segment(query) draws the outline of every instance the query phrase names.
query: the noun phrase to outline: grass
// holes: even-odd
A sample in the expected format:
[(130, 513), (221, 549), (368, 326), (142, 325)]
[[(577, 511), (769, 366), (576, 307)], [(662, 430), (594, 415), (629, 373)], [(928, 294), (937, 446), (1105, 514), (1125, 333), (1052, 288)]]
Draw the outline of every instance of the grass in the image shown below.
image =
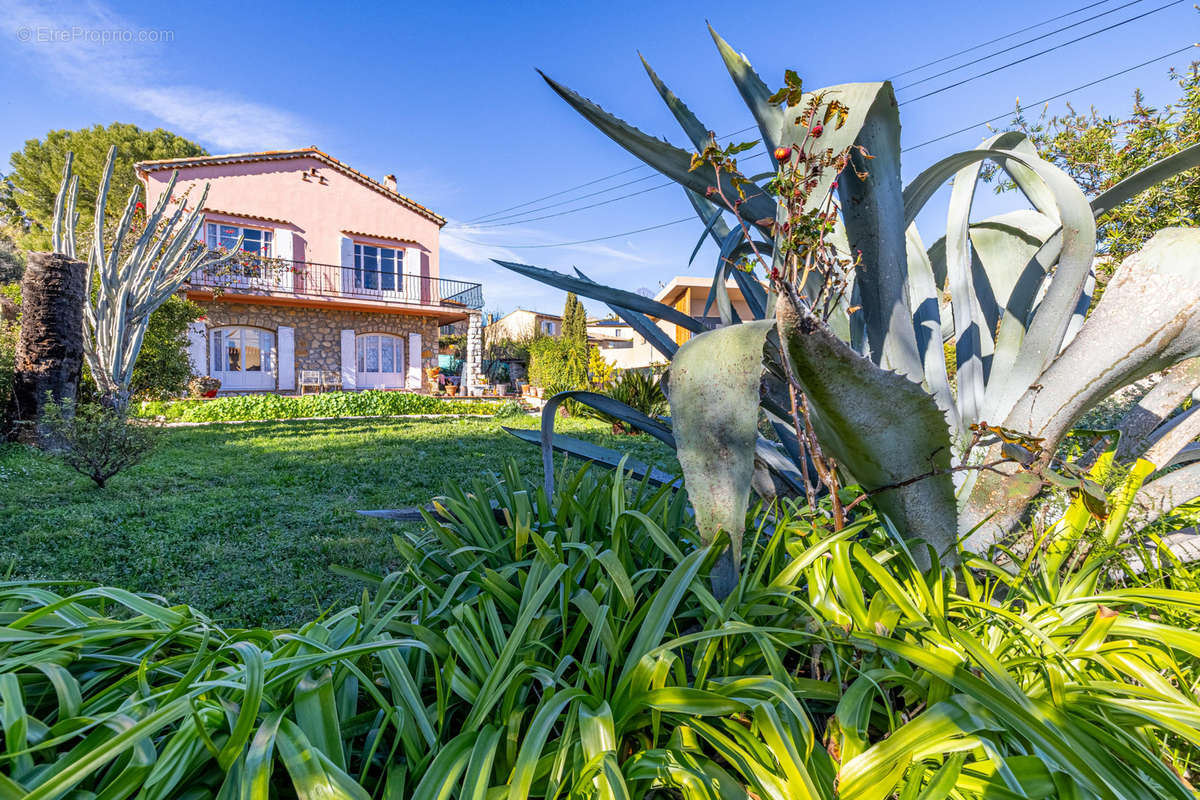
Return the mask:
[[(191, 603), (227, 625), (272, 627), (297, 624), (329, 608), (355, 601), (364, 587), (357, 581), (332, 573), (331, 564), (379, 573), (401, 565), (391, 537), (400, 524), (358, 516), (357, 509), (395, 508), (425, 503), (449, 481), (464, 483), (485, 470), (498, 470), (506, 458), (516, 458), (528, 474), (540, 474), (539, 451), (500, 430), (500, 425), (536, 428), (536, 417), (501, 420), (470, 419), (279, 421), (167, 429), (153, 455), (145, 462), (115, 477), (103, 491), (50, 456), (20, 445), (0, 446), (0, 572), (13, 578), (100, 583), (163, 596), (171, 603)], [(562, 420), (557, 430), (633, 452), (636, 457), (675, 472), (673, 454), (647, 436), (613, 436), (605, 425), (583, 420)]]

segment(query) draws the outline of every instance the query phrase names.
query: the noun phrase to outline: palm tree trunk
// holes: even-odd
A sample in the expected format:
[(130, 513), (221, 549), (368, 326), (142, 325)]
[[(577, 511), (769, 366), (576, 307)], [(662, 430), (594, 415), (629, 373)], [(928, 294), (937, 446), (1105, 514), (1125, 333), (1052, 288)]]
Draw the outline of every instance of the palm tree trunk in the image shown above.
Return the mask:
[(37, 437), (36, 424), (48, 395), (55, 402), (75, 399), (83, 360), (83, 308), (85, 289), (86, 263), (56, 253), (30, 253), (21, 286), (22, 296), (21, 326), (15, 354), (15, 366), (12, 391), (6, 411), (4, 428), (9, 438), (33, 441)]

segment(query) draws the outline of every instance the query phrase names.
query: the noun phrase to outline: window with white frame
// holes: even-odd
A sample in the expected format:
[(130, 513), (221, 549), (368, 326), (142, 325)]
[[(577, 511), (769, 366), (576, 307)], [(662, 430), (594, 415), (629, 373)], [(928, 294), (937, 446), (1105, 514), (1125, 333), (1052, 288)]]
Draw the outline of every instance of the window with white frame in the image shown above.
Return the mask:
[(360, 243), (354, 243), (354, 262), (355, 288), (388, 291), (403, 291), (403, 260), (404, 250)]
[(555, 336), (556, 326), (555, 322), (547, 320), (542, 320), (542, 332), (547, 335)]
[[(209, 221), (206, 225), (206, 243), (209, 248), (228, 251), (234, 249), (240, 236), (242, 240), (241, 251), (254, 256), (271, 257), (273, 233), (269, 230)], [(225, 267), (232, 275), (250, 278), (256, 278), (262, 275), (262, 263), (255, 257), (245, 257), (231, 263)]]
[(206, 238), (208, 247), (214, 249), (231, 250), (236, 246), (239, 236), (242, 237), (241, 251), (252, 253), (267, 257), (271, 257), (273, 231), (257, 228), (247, 227), (226, 223), (208, 222), (206, 226)]
[(230, 327), (217, 329), (212, 332), (213, 371), (217, 372), (234, 373), (262, 373), (271, 371), (276, 338), (272, 332), (255, 328)]
[(357, 354), (357, 368), (359, 373), (368, 373), (395, 374), (403, 371), (403, 342), (399, 337), (386, 334), (363, 334), (356, 338)]

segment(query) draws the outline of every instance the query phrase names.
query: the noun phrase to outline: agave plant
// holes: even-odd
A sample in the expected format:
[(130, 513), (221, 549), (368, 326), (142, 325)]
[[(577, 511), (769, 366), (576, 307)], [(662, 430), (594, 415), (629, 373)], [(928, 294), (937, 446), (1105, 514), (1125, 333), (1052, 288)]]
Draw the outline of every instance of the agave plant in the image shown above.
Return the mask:
[[(175, 173), (152, 212), (148, 214), (140, 230), (135, 230), (135, 216), (140, 205), (138, 188), (131, 192), (110, 243), (105, 242), (105, 209), (116, 157), (116, 146), (110, 147), (96, 200), (91, 247), (88, 254), (87, 295), (84, 311), (85, 357), (104, 402), (122, 412), (127, 407), (133, 369), (147, 329), (150, 314), (178, 290), (193, 270), (218, 266), (235, 257), (241, 241), (227, 254), (214, 253), (196, 240), (203, 221), (203, 208), (208, 186), (188, 212), (183, 201), (169, 215), (167, 209), (177, 177)], [(53, 250), (76, 258), (76, 241), (78, 177), (72, 175), (73, 154), (68, 154), (55, 207), (52, 235)], [(125, 246), (132, 232), (134, 239)]]
[[(633, 293), (597, 284), (587, 278), (500, 260), (510, 270), (605, 303), (670, 359), (670, 421), (651, 419), (585, 393), (569, 393), (676, 446), (699, 525), (709, 541), (722, 528), (738, 540), (750, 492), (796, 491), (806, 468), (784, 402), (789, 372), (804, 393), (821, 446), (900, 534), (926, 541), (946, 564), (954, 561), (960, 539), (971, 552), (986, 551), (1024, 525), (1033, 502), (1051, 486), (1096, 493), (1081, 465), (1063, 464), (1055, 456), (1077, 420), (1114, 392), (1163, 369), (1168, 375), (1119, 426), (1121, 461), (1149, 460), (1153, 467), (1130, 527), (1141, 527), (1200, 494), (1197, 409), (1171, 415), (1200, 383), (1200, 231), (1164, 229), (1123, 265), (1093, 308), (1096, 219), (1161, 180), (1200, 164), (1200, 146), (1184, 150), (1112, 186), (1089, 201), (1065, 172), (1041, 158), (1022, 133), (1002, 133), (935, 163), (904, 187), (900, 175), (900, 129), (896, 98), (889, 82), (845, 84), (803, 93), (793, 73), (787, 79), (795, 101), (781, 102), (741, 56), (713, 31), (721, 57), (754, 118), (767, 151), (807, 146), (801, 113), (840, 114), (840, 126), (826, 124), (820, 147), (853, 154), (849, 168), (815, 178), (814, 201), (835, 196), (841, 209), (831, 241), (842, 253), (858, 253), (849, 288), (828, 315), (777, 292), (767, 276), (781, 262), (779, 224), (787, 218), (768, 184), (697, 163), (692, 153), (645, 134), (547, 76), (547, 83), (576, 110), (625, 149), (683, 186), (709, 237), (721, 247), (708, 304), (716, 304), (724, 326), (710, 332), (684, 313)], [(1019, 188), (1031, 207), (976, 221), (970, 214), (985, 162), (993, 162)], [(952, 180), (945, 236), (926, 247), (913, 221), (939, 187)], [(710, 132), (646, 65), (654, 85), (699, 152), (712, 141)], [(552, 434), (553, 413), (543, 417), (542, 448), (582, 453), (576, 441)], [(698, 335), (678, 349), (652, 320), (674, 323)], [(739, 320), (728, 297), (727, 279), (738, 284), (754, 319)], [(757, 273), (734, 267), (751, 251), (768, 255)], [(779, 442), (766, 441), (756, 430), (760, 412), (773, 424)], [(954, 343), (956, 380), (950, 381), (945, 344)], [(740, 187), (744, 200), (720, 206), (708, 197), (733, 195)]]

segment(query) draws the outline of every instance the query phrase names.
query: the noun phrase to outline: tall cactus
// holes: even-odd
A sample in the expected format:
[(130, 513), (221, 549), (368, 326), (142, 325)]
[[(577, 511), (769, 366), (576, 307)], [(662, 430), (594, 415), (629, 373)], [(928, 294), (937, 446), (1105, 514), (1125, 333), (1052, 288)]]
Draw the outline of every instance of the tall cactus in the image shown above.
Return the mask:
[[(104, 402), (121, 412), (128, 406), (131, 377), (146, 331), (150, 315), (179, 289), (193, 270), (217, 266), (233, 258), (240, 245), (228, 254), (216, 254), (196, 238), (203, 223), (202, 209), (209, 189), (207, 185), (189, 212), (184, 201), (168, 216), (167, 208), (177, 179), (176, 172), (123, 258), (139, 202), (137, 187), (130, 194), (109, 245), (105, 244), (105, 212), (117, 151), (110, 146), (96, 201), (91, 246), (88, 256), (87, 295), (84, 311), (85, 357)], [(77, 178), (71, 174), (72, 157), (69, 153), (56, 206), (53, 233), (54, 248), (74, 257), (75, 243)]]
[[(743, 57), (713, 32), (719, 50), (769, 149), (802, 146), (798, 111), (816, 106), (818, 118), (835, 103), (848, 110), (843, 124), (826, 129), (821, 149), (869, 151), (870, 161), (814, 181), (813, 198), (838, 197), (840, 211), (833, 237), (841, 252), (862, 254), (840, 308), (824, 317), (778, 293), (779, 238), (773, 222), (788, 218), (767, 185), (745, 182), (736, 208), (718, 206), (708, 197), (732, 195), (731, 176), (693, 160), (692, 154), (638, 130), (548, 77), (549, 86), (611, 139), (683, 187), (708, 236), (721, 248), (710, 294), (724, 325), (711, 333), (666, 305), (578, 277), (507, 261), (500, 265), (559, 288), (604, 302), (669, 358), (703, 347), (706, 357), (687, 359), (688, 370), (672, 370), (670, 398), (675, 432), (654, 419), (646, 431), (678, 447), (687, 483), (694, 487), (726, 486), (726, 492), (692, 492), (700, 528), (727, 527), (745, 506), (734, 486), (798, 486), (804, 465), (779, 398), (786, 397), (785, 372), (802, 387), (822, 449), (835, 457), (843, 476), (867, 489), (882, 517), (904, 535), (925, 540), (943, 559), (953, 560), (957, 541), (980, 553), (1021, 527), (1035, 498), (1051, 484), (1082, 486), (1079, 469), (1054, 460), (1060, 445), (1081, 416), (1112, 392), (1200, 353), (1200, 230), (1164, 230), (1122, 268), (1090, 316), (1097, 218), (1161, 180), (1200, 165), (1200, 145), (1176, 154), (1115, 185), (1089, 201), (1065, 172), (1041, 158), (1023, 134), (1005, 133), (937, 162), (904, 187), (900, 178), (899, 117), (891, 83), (846, 84), (803, 94), (796, 102), (779, 103)], [(1148, 453), (1160, 471), (1143, 488), (1159, 510), (1200, 496), (1200, 454), (1194, 444), (1200, 417), (1193, 409), (1138, 432), (1138, 448), (1121, 454), (1131, 460)], [(1032, 208), (973, 222), (969, 215), (984, 161), (994, 162), (1021, 189)], [(925, 247), (913, 221), (938, 188), (952, 181), (946, 236)], [(678, 429), (682, 425), (740, 432), (720, 446), (754, 448), (754, 458), (689, 458), (686, 449), (706, 440)], [(761, 379), (721, 360), (742, 358), (750, 332), (765, 348), (764, 392), (748, 406), (744, 383)], [(699, 152), (712, 134), (646, 65), (652, 81)], [(619, 458), (552, 433), (553, 419), (544, 417), (543, 446), (616, 462)], [(746, 437), (731, 415), (755, 419), (764, 412), (780, 441)], [(1156, 397), (1156, 407), (1174, 409), (1199, 385), (1179, 370), (1170, 397)], [(679, 349), (659, 335), (651, 316), (700, 334)], [(741, 289), (754, 320), (738, 320), (725, 288), (732, 277)], [(769, 260), (758, 274), (734, 267), (753, 248)], [(951, 384), (943, 343), (955, 344), (957, 379)], [(1024, 459), (1009, 458), (1013, 436), (1030, 445)], [(646, 423), (634, 413), (621, 412), (632, 426)]]

